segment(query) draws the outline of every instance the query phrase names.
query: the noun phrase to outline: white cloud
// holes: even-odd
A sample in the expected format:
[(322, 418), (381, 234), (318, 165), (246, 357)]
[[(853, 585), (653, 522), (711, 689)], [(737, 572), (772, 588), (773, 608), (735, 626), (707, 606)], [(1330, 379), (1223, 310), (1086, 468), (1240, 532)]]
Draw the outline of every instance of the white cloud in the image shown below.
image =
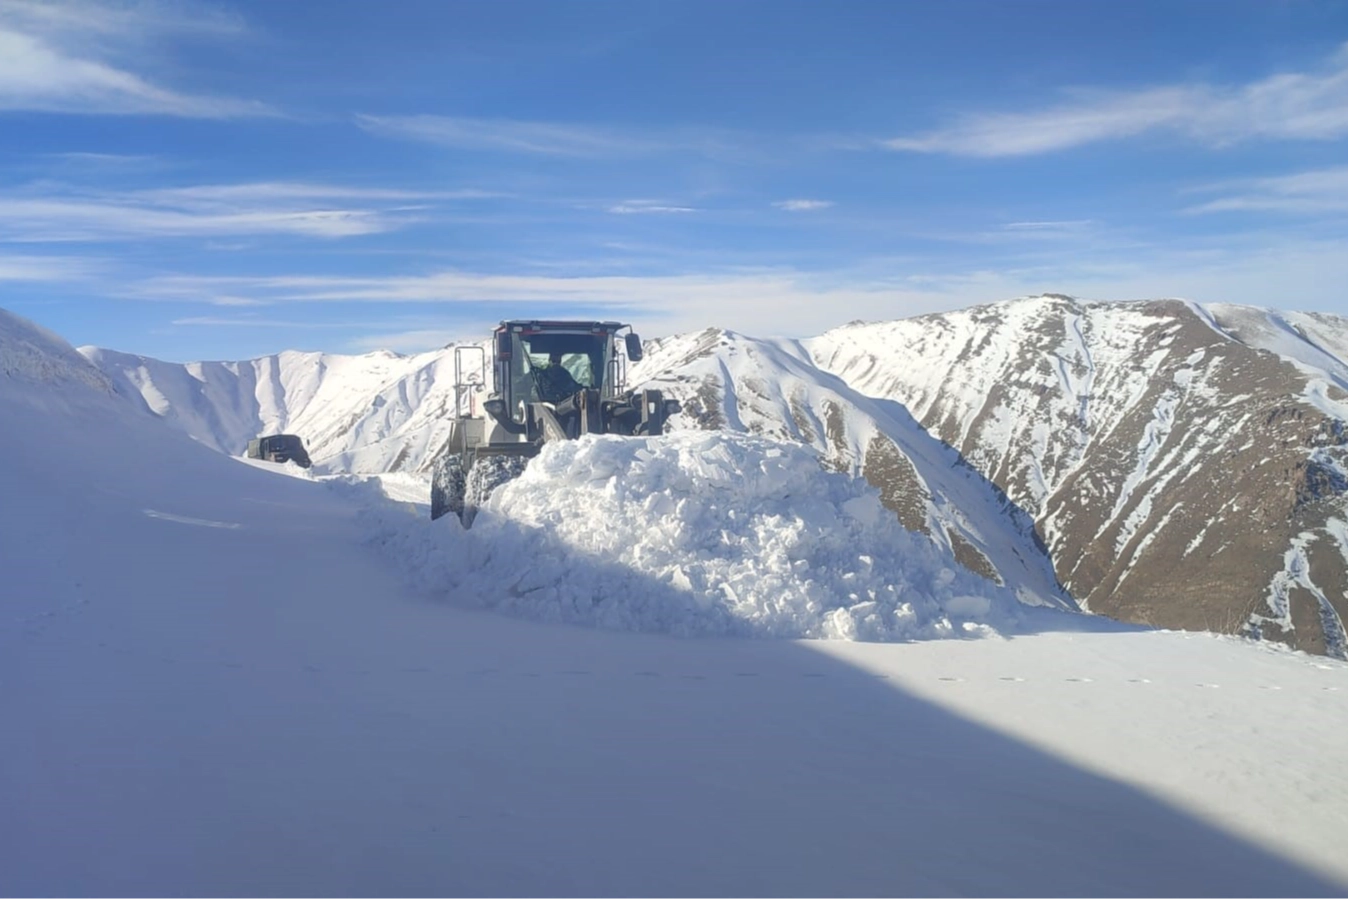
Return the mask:
[(707, 157), (745, 161), (769, 157), (750, 135), (730, 131), (701, 127), (679, 127), (641, 128), (434, 115), (385, 116), (356, 114), (353, 121), (363, 130), (378, 136), (419, 141), (451, 149), (527, 154), (577, 159), (603, 159), (646, 156), (669, 153), (688, 153)]
[(0, 233), (8, 232), (9, 239), (30, 242), (90, 241), (147, 237), (175, 237), (272, 233), (327, 238), (349, 237), (392, 230), (400, 224), (376, 211), (355, 209), (291, 210), (254, 210), (216, 214), (173, 209), (158, 209), (123, 201), (26, 200), (0, 198)]
[(253, 307), (271, 305), (265, 301), (254, 298), (225, 295), (217, 295), (205, 301), (212, 305), (226, 307)]
[[(532, 308), (539, 315), (619, 317), (649, 336), (720, 326), (764, 336), (809, 336), (854, 319), (888, 320), (1048, 292), (1103, 299), (1144, 299), (1170, 297), (1342, 313), (1341, 284), (1348, 282), (1348, 242), (1248, 235), (1240, 241), (1223, 239), (1180, 247), (1153, 247), (1085, 258), (1042, 256), (1037, 263), (983, 270), (924, 269), (911, 261), (824, 273), (779, 269), (638, 276), (580, 275), (569, 277), (446, 270), (418, 276), (372, 277), (281, 276), (277, 277), (159, 277), (136, 284), (128, 293), (141, 299), (204, 302), (223, 296), (245, 297), (272, 304), (421, 304), (481, 316), (480, 304), (492, 303), (514, 312)], [(464, 337), (417, 317), (401, 332), (376, 326), (346, 345), (365, 349), (388, 348), (415, 353)]]
[(172, 7), (151, 3), (31, 2), (24, 0), (0, 0), (0, 112), (23, 110), (70, 113), (167, 115), (202, 118), (229, 118), (277, 114), (265, 104), (249, 100), (185, 93), (163, 87), (132, 71), (122, 60), (132, 61), (147, 54), (147, 47), (174, 33), (195, 31), (220, 35), (237, 30), (237, 23), (207, 9)]
[(159, 168), (165, 164), (161, 158), (153, 155), (118, 154), (78, 151), (44, 154), (44, 158), (71, 168), (77, 168), (84, 171), (92, 169), (102, 169), (116, 171), (123, 171), (135, 169)]
[(75, 280), (89, 276), (100, 265), (92, 260), (59, 256), (7, 255), (0, 254), (0, 282), (55, 282)]
[(369, 352), (379, 350), (389, 350), (401, 353), (417, 353), (454, 344), (462, 344), (481, 341), (492, 326), (485, 323), (479, 331), (471, 332), (466, 329), (417, 329), (388, 333), (378, 333), (352, 339), (346, 343), (350, 349), (360, 352)]
[(787, 211), (795, 212), (800, 211), (814, 211), (828, 208), (834, 205), (833, 201), (810, 199), (790, 199), (771, 203), (775, 207)]
[(119, 192), (63, 191), (46, 184), (40, 193), (32, 189), (0, 194), (0, 237), (26, 242), (67, 242), (149, 237), (211, 237), (256, 234), (287, 234), (321, 238), (340, 238), (390, 231), (419, 220), (405, 202), (480, 195), (474, 191), (418, 192), (409, 190), (296, 183), (244, 183)]
[(660, 144), (609, 130), (551, 123), (430, 115), (396, 116), (356, 115), (356, 122), (362, 129), (377, 135), (416, 140), (456, 149), (485, 150), (576, 157), (601, 157), (647, 153), (660, 149)]
[(311, 183), (283, 182), (250, 182), (245, 183), (205, 185), (147, 190), (136, 194), (147, 201), (172, 204), (253, 201), (302, 200), (338, 200), (409, 201), (473, 199), (498, 197), (502, 194), (474, 189), (465, 189), (442, 191), (420, 191), (397, 189), (358, 187)]
[(213, 316), (191, 316), (172, 319), (171, 325), (181, 328), (205, 328), (318, 331), (363, 331), (369, 333), (343, 340), (346, 349), (362, 352), (381, 350), (414, 353), (451, 344), (480, 340), (495, 322), (485, 320), (476, 328), (462, 326), (452, 329), (428, 327), (406, 317), (375, 321), (314, 321), (301, 318), (264, 318), (245, 313), (235, 317)]
[[(844, 278), (781, 270), (747, 273), (650, 276), (529, 276), (447, 271), (421, 276), (354, 278), (311, 276), (257, 277), (160, 277), (143, 282), (133, 292), (142, 299), (195, 301), (222, 294), (250, 296), (276, 303), (417, 303), (444, 305), (492, 303), (531, 305), (544, 314), (619, 316), (650, 333), (667, 333), (716, 325), (764, 335), (816, 333), (852, 318), (893, 318), (961, 305), (960, 296), (893, 283), (850, 283)], [(447, 332), (428, 327), (397, 335), (374, 334), (359, 345), (413, 351), (444, 345)], [(1010, 296), (1002, 289), (977, 294), (981, 301)], [(566, 310), (547, 314), (547, 308)]]
[(1120, 240), (1128, 240), (1123, 234), (1106, 228), (1094, 220), (1083, 219), (1079, 220), (1041, 220), (1008, 222), (993, 230), (979, 231), (957, 235), (945, 235), (935, 232), (927, 232), (932, 239), (947, 239), (955, 241), (999, 245), (1063, 244), (1070, 243), (1080, 246), (1107, 244), (1117, 246)]
[(1348, 165), (1274, 177), (1221, 183), (1199, 189), (1204, 192), (1222, 192), (1228, 195), (1185, 209), (1189, 214), (1237, 211), (1273, 212), (1311, 214), (1348, 212)]
[(359, 322), (320, 322), (297, 320), (284, 320), (243, 317), (239, 318), (230, 318), (206, 316), (176, 318), (170, 323), (175, 326), (276, 328), (291, 329), (358, 329), (371, 327), (369, 323)]
[(1151, 132), (1166, 132), (1212, 147), (1258, 138), (1289, 140), (1332, 140), (1348, 135), (1348, 47), (1346, 43), (1321, 71), (1277, 74), (1249, 84), (1229, 86), (1201, 84), (1173, 85), (1122, 93), (1097, 90), (1073, 91), (1071, 101), (1032, 112), (973, 114), (946, 129), (883, 141), (882, 145), (894, 150), (980, 157), (1018, 156), (1052, 152), (1102, 141), (1123, 139)]
[(1067, 293), (1104, 298), (1182, 297), (1204, 302), (1221, 302), (1306, 311), (1320, 311), (1345, 314), (1341, 284), (1348, 283), (1348, 241), (1274, 238), (1265, 243), (1244, 240), (1234, 245), (1223, 238), (1216, 248), (1169, 251), (1121, 260), (1111, 265), (1071, 272), (1061, 280)]
[(607, 207), (607, 211), (614, 214), (672, 214), (689, 213), (698, 211), (693, 207), (666, 204), (659, 201), (647, 200), (630, 200)]
[(1044, 232), (1048, 231), (1065, 232), (1079, 231), (1089, 227), (1093, 224), (1092, 220), (1061, 220), (1059, 221), (1026, 221), (1009, 223), (1003, 226), (1005, 230), (1021, 232)]
[(123, 0), (117, 3), (106, 0), (0, 0), (0, 20), (30, 30), (52, 34), (76, 33), (120, 40), (157, 37), (177, 33), (196, 33), (212, 35), (234, 35), (246, 30), (243, 21), (236, 15), (217, 5), (207, 5), (189, 0)]

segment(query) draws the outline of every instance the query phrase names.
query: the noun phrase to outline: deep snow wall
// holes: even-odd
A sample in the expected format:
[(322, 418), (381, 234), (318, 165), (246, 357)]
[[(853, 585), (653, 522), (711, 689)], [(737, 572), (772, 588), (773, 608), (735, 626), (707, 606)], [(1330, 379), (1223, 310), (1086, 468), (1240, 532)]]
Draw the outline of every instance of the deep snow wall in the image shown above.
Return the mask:
[(429, 523), (383, 512), (371, 524), (372, 540), (393, 558), (403, 560), (420, 589), (528, 618), (685, 636), (757, 636), (887, 641), (987, 635), (1018, 630), (1030, 616), (1054, 614), (1023, 605), (1014, 591), (968, 571), (945, 549), (903, 527), (864, 480), (823, 469), (818, 453), (807, 447), (736, 433), (692, 431), (651, 438), (595, 436), (547, 445), (519, 478), (496, 489), (467, 531), (453, 515)]

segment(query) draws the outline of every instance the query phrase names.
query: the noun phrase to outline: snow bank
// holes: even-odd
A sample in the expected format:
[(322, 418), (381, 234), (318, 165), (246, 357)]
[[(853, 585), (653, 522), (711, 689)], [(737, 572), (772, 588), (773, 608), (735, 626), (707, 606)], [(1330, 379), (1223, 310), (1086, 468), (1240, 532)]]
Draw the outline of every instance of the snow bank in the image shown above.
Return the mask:
[(681, 432), (652, 440), (599, 436), (548, 446), (519, 479), (498, 489), (467, 532), (450, 516), (432, 524), (386, 513), (373, 533), (423, 589), (448, 593), (453, 600), (530, 618), (618, 629), (690, 635), (740, 635), (886, 641), (989, 634), (1019, 619), (1015, 595), (969, 572), (931, 542), (905, 530), (864, 480), (821, 470), (818, 455), (807, 447), (725, 432)]
[[(114, 392), (110, 381), (57, 335), (4, 309), (0, 309), (0, 391), (32, 403), (41, 403), (53, 398), (60, 392), (72, 389), (78, 396), (111, 396)], [(31, 388), (39, 384), (43, 389), (35, 391)]]

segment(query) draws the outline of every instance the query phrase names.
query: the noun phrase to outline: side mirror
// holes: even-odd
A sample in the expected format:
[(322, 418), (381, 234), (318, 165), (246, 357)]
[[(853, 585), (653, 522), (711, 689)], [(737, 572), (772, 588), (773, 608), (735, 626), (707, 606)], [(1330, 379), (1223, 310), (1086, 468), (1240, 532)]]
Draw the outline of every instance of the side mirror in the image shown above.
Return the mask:
[(629, 360), (636, 362), (641, 361), (643, 357), (643, 351), (640, 339), (637, 334), (630, 332), (625, 335), (626, 354)]

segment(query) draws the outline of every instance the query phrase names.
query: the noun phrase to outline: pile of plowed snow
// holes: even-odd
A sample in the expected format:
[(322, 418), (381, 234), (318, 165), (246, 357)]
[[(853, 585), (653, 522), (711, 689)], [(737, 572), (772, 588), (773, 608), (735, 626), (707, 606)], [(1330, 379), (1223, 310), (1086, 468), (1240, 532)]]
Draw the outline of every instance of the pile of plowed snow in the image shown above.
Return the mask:
[(725, 432), (684, 432), (653, 439), (594, 437), (548, 445), (520, 478), (497, 489), (468, 532), (451, 515), (432, 524), (385, 516), (376, 536), (424, 588), (469, 604), (536, 619), (684, 635), (741, 635), (854, 639), (883, 641), (994, 633), (1022, 614), (1014, 594), (966, 570), (931, 542), (905, 530), (865, 481), (822, 470), (817, 453), (807, 447)]

